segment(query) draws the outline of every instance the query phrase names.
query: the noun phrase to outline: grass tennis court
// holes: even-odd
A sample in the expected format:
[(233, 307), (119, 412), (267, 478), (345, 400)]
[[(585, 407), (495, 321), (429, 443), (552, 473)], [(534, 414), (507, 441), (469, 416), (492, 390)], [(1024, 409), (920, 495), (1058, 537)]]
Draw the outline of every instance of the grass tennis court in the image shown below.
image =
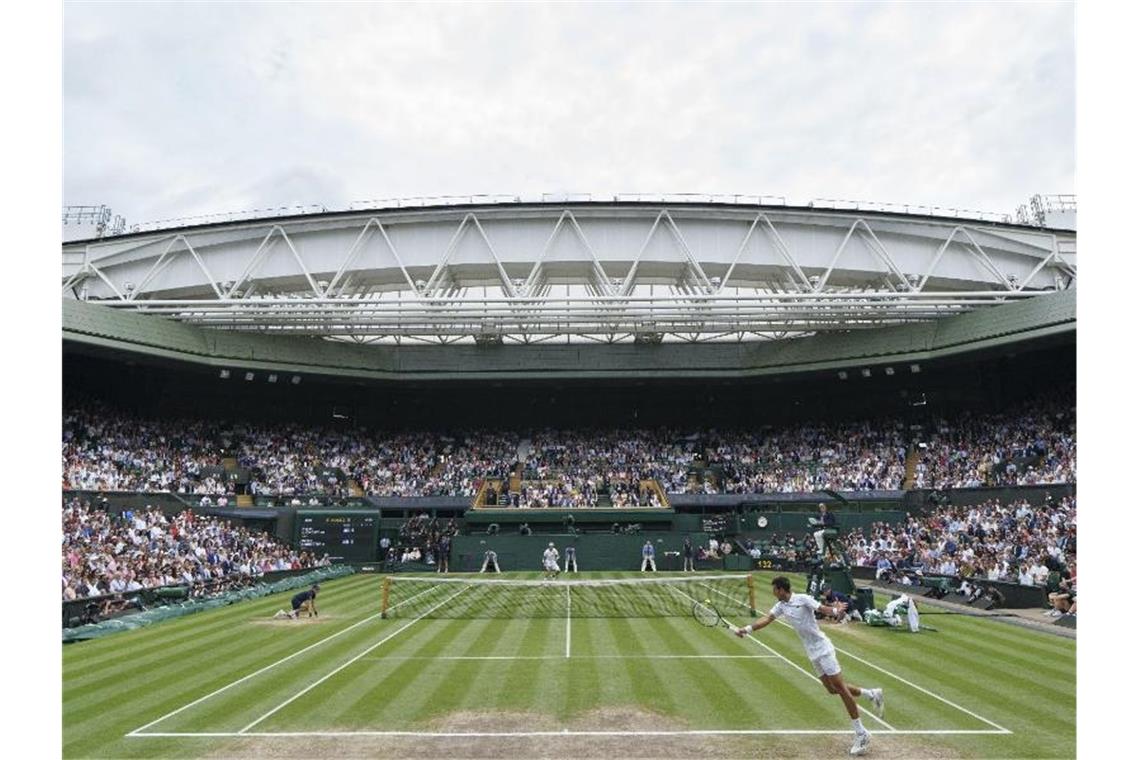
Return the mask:
[[(464, 584), (407, 586), (432, 604), (384, 619), (380, 615), (381, 575), (359, 574), (322, 585), (318, 619), (270, 620), (288, 601), (288, 594), (246, 602), (119, 635), (66, 646), (63, 651), (63, 753), (65, 757), (298, 757), (454, 756), (633, 757), (847, 756), (852, 730), (838, 698), (828, 695), (814, 678), (796, 633), (777, 624), (744, 641), (725, 630), (703, 627), (687, 615), (648, 617), (575, 617), (571, 600), (568, 615), (434, 617), (480, 591)], [(918, 635), (857, 625), (827, 626), (848, 683), (886, 688), (887, 706), (882, 721), (866, 713), (863, 723), (875, 734), (868, 756), (943, 757), (1074, 757), (1076, 750), (1076, 642), (990, 620), (958, 615), (929, 617), (939, 630)], [(757, 603), (762, 612), (772, 604), (767, 574), (756, 573)], [(726, 598), (720, 612), (734, 625), (747, 621), (748, 612)], [(574, 578), (635, 577), (637, 573), (584, 573)], [(537, 580), (539, 573), (514, 573), (502, 577)], [(793, 577), (793, 590), (802, 591), (803, 577)], [(391, 603), (400, 604), (398, 580)]]

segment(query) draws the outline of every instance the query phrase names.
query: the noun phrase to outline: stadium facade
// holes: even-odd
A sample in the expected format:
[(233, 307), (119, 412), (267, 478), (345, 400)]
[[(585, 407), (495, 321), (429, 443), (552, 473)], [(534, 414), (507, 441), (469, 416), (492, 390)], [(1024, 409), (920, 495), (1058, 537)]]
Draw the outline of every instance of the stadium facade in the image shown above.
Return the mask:
[[(1063, 226), (1046, 227), (1047, 215), (1014, 219), (888, 207), (790, 206), (767, 199), (470, 199), (462, 203), (403, 202), (350, 211), (203, 220), (67, 240), (62, 247), (64, 398), (98, 398), (143, 415), (267, 419), (306, 424), (420, 430), (677, 426), (693, 428), (744, 427), (811, 419), (888, 418), (920, 430), (933, 414), (1003, 410), (1028, 397), (1075, 382), (1076, 304), (1076, 232)], [(667, 528), (699, 531), (706, 513), (772, 507), (765, 517), (780, 525), (783, 501), (813, 503), (818, 495), (674, 495)], [(368, 499), (380, 516), (379, 531), (391, 531), (418, 509), (461, 516), (477, 527), (502, 518), (472, 510), (468, 496)], [(896, 510), (922, 505), (930, 494), (898, 492), (843, 496)], [(247, 508), (242, 516), (293, 538), (298, 514)], [(560, 525), (561, 513), (536, 522)]]
[(217, 221), (109, 234), (63, 244), (64, 341), (239, 370), (397, 380), (460, 379), (752, 376), (930, 360), (972, 349), (1055, 336), (1075, 329), (1076, 232), (985, 215), (963, 216), (911, 213), (895, 208), (789, 207), (761, 199), (617, 198), (534, 203), (494, 197), (457, 205), (398, 202), (371, 209)]

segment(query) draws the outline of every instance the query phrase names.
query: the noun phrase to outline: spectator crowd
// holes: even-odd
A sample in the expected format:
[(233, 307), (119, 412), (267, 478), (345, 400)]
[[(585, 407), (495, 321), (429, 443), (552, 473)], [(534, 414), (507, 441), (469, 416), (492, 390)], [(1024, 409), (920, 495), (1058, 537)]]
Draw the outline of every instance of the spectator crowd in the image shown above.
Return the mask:
[(326, 557), (319, 559), (306, 552), (294, 551), (269, 534), (234, 525), (227, 521), (186, 511), (169, 517), (157, 509), (129, 510), (114, 514), (76, 498), (64, 501), (62, 516), (62, 592), (64, 601), (177, 585), (197, 588), (220, 581), (257, 578), (268, 572), (309, 568), (329, 563)]
[(950, 488), (973, 487), (985, 485), (1028, 485), (1070, 483), (1076, 481), (1076, 419), (1075, 396), (1071, 388), (1002, 413), (983, 415), (966, 412), (950, 420), (941, 419), (935, 422), (915, 470), (915, 488)]
[(906, 522), (895, 525), (875, 523), (866, 531), (860, 529), (849, 532), (844, 539), (848, 554), (854, 564), (876, 568), (876, 577), (889, 579), (931, 574), (967, 579), (981, 579), (1033, 586), (1055, 585), (1061, 578), (1074, 579), (1076, 570), (1076, 498), (1067, 497), (1055, 503), (1049, 500), (1036, 508), (1027, 501), (1017, 500), (1006, 503), (994, 499), (970, 506), (942, 506), (923, 516), (911, 516)]
[(896, 419), (825, 424), (811, 421), (781, 428), (703, 430), (647, 429), (424, 432), (389, 433), (361, 428), (325, 428), (288, 424), (238, 425), (179, 419), (159, 420), (132, 417), (95, 404), (65, 408), (62, 453), (64, 490), (168, 491), (214, 498), (242, 493), (290, 496), (474, 496), (484, 481), (504, 482), (516, 471), (527, 486), (511, 496), (508, 504), (559, 507), (594, 506), (602, 496), (615, 505), (652, 504), (657, 492), (642, 487), (642, 481), (656, 480), (667, 493), (757, 493), (904, 488), (908, 456), (915, 461), (913, 488), (935, 488), (1075, 482), (1075, 407), (1072, 394), (1064, 389), (1051, 398), (1038, 399), (1001, 413), (963, 415), (915, 427)]

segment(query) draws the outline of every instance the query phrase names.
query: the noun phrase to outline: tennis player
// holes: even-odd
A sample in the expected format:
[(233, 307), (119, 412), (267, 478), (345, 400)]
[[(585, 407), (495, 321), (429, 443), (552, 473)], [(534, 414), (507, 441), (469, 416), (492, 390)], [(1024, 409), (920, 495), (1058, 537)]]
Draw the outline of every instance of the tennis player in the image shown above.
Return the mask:
[(318, 615), (315, 603), (315, 599), (320, 588), (318, 584), (313, 584), (309, 590), (294, 595), (291, 600), (291, 610), (287, 612), (284, 610), (279, 610), (274, 617), (279, 618), (287, 617), (296, 620), (301, 612), (306, 612), (310, 617)]
[(793, 594), (790, 590), (790, 581), (781, 575), (772, 580), (773, 593), (777, 601), (768, 614), (751, 624), (735, 629), (736, 636), (744, 637), (770, 624), (779, 618), (784, 617), (801, 639), (815, 673), (829, 693), (840, 696), (852, 721), (856, 736), (849, 754), (862, 755), (870, 744), (870, 734), (862, 723), (855, 700), (864, 695), (872, 702), (877, 714), (882, 715), (884, 704), (882, 688), (871, 689), (847, 685), (843, 680), (833, 644), (820, 629), (815, 617), (816, 610), (837, 618), (846, 612), (846, 604), (839, 602), (829, 606), (822, 604), (806, 594)]
[(555, 577), (561, 572), (558, 563), (559, 554), (553, 542), (550, 542), (543, 554), (543, 565), (546, 579), (550, 579)]

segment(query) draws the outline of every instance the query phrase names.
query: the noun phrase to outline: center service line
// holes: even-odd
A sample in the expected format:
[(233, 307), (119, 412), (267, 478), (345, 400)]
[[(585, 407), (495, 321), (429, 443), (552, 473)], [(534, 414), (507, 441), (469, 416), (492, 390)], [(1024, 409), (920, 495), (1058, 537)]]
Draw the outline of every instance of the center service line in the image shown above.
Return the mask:
[(566, 587), (567, 610), (566, 623), (566, 644), (565, 657), (570, 659), (571, 655), (571, 604), (570, 587), (568, 584)]
[(434, 611), (438, 609), (469, 589), (471, 586), (465, 586), (457, 592), (436, 605), (430, 608), (419, 616), (354, 657), (341, 665), (312, 684), (275, 707), (240, 730), (238, 734), (244, 734), (251, 728), (261, 722), (308, 692), (348, 666), (357, 661), (389, 640), (410, 627)]

